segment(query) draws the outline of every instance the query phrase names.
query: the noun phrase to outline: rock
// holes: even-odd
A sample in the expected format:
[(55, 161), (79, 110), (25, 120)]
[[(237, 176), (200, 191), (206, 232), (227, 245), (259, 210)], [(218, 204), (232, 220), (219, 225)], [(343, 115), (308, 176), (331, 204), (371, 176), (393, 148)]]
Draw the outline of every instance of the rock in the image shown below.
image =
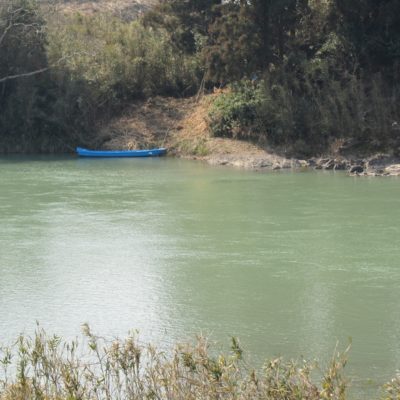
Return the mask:
[(328, 158), (320, 158), (315, 160), (315, 169), (333, 169), (334, 164), (332, 163), (332, 159)]
[(232, 163), (233, 166), (239, 168), (245, 168), (246, 166), (244, 161), (239, 159), (240, 160), (234, 160)]
[(207, 160), (208, 164), (215, 166), (221, 165), (225, 165), (229, 164), (229, 161), (226, 159), (221, 159), (213, 157), (208, 159)]
[(298, 166), (302, 168), (305, 168), (309, 166), (309, 163), (305, 160), (297, 160)]
[(274, 170), (280, 170), (281, 169), (281, 165), (277, 163), (275, 163), (272, 168)]
[(385, 166), (390, 164), (394, 164), (394, 160), (395, 161), (393, 157), (387, 154), (378, 154), (373, 156), (366, 160), (367, 169), (368, 168), (376, 168)]
[(283, 169), (288, 169), (292, 168), (292, 161), (290, 160), (286, 160), (286, 159), (281, 162), (280, 167)]
[(310, 158), (307, 162), (310, 167), (316, 166), (316, 161), (313, 157), (311, 160)]
[(346, 170), (348, 167), (348, 163), (346, 161), (338, 159), (333, 160), (335, 161), (334, 170)]
[(350, 165), (353, 166), (362, 166), (364, 168), (365, 164), (366, 166), (366, 161), (362, 159), (350, 159), (349, 162)]
[(329, 160), (324, 163), (323, 162), (322, 168), (326, 170), (330, 170), (334, 169), (335, 165), (335, 161), (333, 159), (329, 159)]
[(261, 168), (267, 168), (272, 166), (273, 165), (272, 161), (264, 159), (260, 161), (256, 164), (256, 167)]
[(393, 164), (391, 165), (390, 165), (384, 169), (384, 173), (387, 173), (392, 176), (399, 176), (400, 174), (400, 164)]
[(364, 172), (364, 168), (360, 165), (354, 165), (356, 166), (352, 166), (349, 171), (352, 174), (357, 174), (362, 173)]

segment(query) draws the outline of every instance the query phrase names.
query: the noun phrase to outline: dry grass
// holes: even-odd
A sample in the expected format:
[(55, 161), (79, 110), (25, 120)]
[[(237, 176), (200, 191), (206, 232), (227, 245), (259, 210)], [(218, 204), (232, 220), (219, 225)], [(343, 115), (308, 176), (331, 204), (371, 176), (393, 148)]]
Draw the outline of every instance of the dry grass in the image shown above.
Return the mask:
[(104, 149), (123, 149), (146, 148), (160, 146), (167, 146), (172, 154), (184, 157), (193, 157), (207, 159), (214, 157), (222, 157), (226, 155), (243, 159), (260, 158), (271, 156), (265, 150), (248, 142), (225, 138), (215, 138), (210, 135), (208, 124), (208, 115), (211, 104), (220, 93), (215, 93), (203, 96), (199, 99), (195, 97), (187, 98), (155, 97), (143, 102), (133, 104), (103, 129), (100, 134), (100, 140)]
[(213, 101), (224, 91), (222, 90), (215, 90), (214, 93), (202, 97), (197, 101), (192, 102), (192, 106), (189, 111), (180, 123), (180, 129), (174, 133), (173, 139), (173, 143), (180, 154), (188, 156), (193, 155), (202, 156), (196, 150), (200, 146), (205, 150), (203, 156), (227, 155), (231, 154), (245, 156), (260, 156), (265, 154), (264, 150), (248, 142), (240, 141), (227, 138), (215, 138), (211, 136), (208, 123), (208, 114)]
[(104, 13), (112, 14), (120, 17), (124, 19), (132, 19), (143, 13), (155, 5), (157, 1), (155, 0), (91, 0), (93, 1), (85, 0), (68, 0), (66, 1), (60, 1), (58, 4), (59, 9), (63, 12), (69, 14), (78, 12), (82, 14), (89, 15)]
[(133, 104), (122, 113), (122, 116), (117, 117), (100, 132), (100, 136), (104, 148), (111, 149), (149, 148), (155, 146), (166, 146), (171, 147), (171, 139), (174, 131), (180, 130), (181, 122), (193, 107), (193, 100), (163, 97), (153, 97), (144, 102), (138, 102)]
[(205, 338), (198, 338), (194, 344), (180, 344), (167, 353), (159, 351), (153, 346), (140, 344), (134, 334), (123, 340), (108, 341), (93, 334), (86, 324), (84, 330), (86, 345), (76, 341), (67, 343), (55, 336), (49, 336), (40, 329), (33, 338), (20, 337), (14, 349), (2, 349), (0, 362), (3, 368), (3, 378), (0, 382), (0, 400), (7, 400), (202, 400), (344, 400), (346, 396), (347, 382), (342, 373), (346, 364), (346, 354), (335, 353), (330, 363), (324, 371), (319, 370), (315, 363), (301, 362), (285, 362), (280, 358), (267, 361), (262, 370), (255, 370), (243, 360), (243, 352), (237, 339), (232, 338), (231, 353), (215, 355)]

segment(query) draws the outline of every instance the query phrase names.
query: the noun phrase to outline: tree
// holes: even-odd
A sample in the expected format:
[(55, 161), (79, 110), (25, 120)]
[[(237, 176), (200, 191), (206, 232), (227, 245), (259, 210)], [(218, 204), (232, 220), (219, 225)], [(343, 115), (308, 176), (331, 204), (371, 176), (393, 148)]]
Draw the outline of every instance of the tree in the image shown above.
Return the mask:
[(253, 15), (250, 5), (246, 4), (238, 4), (230, 3), (219, 7), (219, 14), (209, 28), (209, 35), (208, 42), (203, 51), (207, 73), (207, 78), (212, 81), (221, 83), (235, 80), (239, 80), (243, 77), (250, 74), (258, 69), (261, 65), (258, 55), (261, 51), (263, 44), (259, 29), (253, 22)]
[(400, 2), (397, 0), (334, 0), (339, 14), (343, 22), (342, 27), (344, 35), (349, 39), (356, 49), (359, 60), (363, 68), (373, 71), (381, 71), (382, 68), (391, 69), (395, 64), (398, 67), (400, 59)]
[(218, 15), (210, 25), (208, 43), (204, 51), (206, 63), (210, 79), (218, 80), (239, 79), (244, 76), (251, 76), (254, 72), (263, 71), (271, 64), (281, 64), (284, 58), (288, 54), (302, 10), (307, 4), (307, 0), (231, 0), (218, 7)]
[(46, 52), (46, 25), (38, 6), (35, 2), (28, 0), (6, 0), (0, 7), (0, 142), (4, 149), (22, 149), (27, 142), (34, 142), (44, 129), (44, 125), (53, 101), (51, 97), (51, 84), (47, 72), (49, 68)]
[(187, 53), (193, 53), (197, 51), (199, 47), (199, 41), (203, 37), (207, 36), (209, 25), (214, 18), (214, 11), (216, 6), (221, 5), (222, 0), (161, 0), (159, 5), (145, 15), (144, 20), (145, 25), (161, 26), (167, 29), (171, 36), (171, 39), (177, 47)]
[(9, 1), (2, 2), (0, 9), (0, 83), (22, 77), (29, 77), (43, 72), (48, 69), (47, 60), (45, 49), (46, 42), (45, 35), (45, 23), (36, 4), (27, 0), (13, 1)]

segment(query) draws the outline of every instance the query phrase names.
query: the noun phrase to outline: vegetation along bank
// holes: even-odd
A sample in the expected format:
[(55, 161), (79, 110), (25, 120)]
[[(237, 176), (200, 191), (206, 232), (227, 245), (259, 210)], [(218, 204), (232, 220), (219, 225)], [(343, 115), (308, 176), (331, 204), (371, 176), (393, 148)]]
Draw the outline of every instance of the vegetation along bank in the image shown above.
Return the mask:
[[(321, 368), (314, 362), (288, 362), (278, 358), (266, 361), (262, 369), (255, 369), (245, 361), (245, 356), (237, 339), (232, 337), (230, 352), (218, 354), (203, 337), (199, 337), (193, 344), (181, 344), (166, 352), (158, 350), (153, 346), (142, 344), (134, 334), (126, 338), (109, 341), (93, 334), (88, 326), (83, 325), (85, 339), (83, 343), (78, 341), (66, 342), (39, 329), (33, 337), (20, 336), (13, 347), (1, 349), (1, 360), (2, 376), (0, 380), (0, 399), (5, 400), (55, 400), (112, 399), (205, 400), (209, 399), (230, 400), (266, 399), (281, 400), (343, 400), (347, 399), (350, 382), (345, 376), (344, 370), (347, 362), (347, 350), (342, 353), (335, 351), (331, 360), (325, 368)], [(380, 389), (381, 400), (398, 400), (400, 393), (400, 378), (396, 377)]]
[[(312, 165), (328, 169), (348, 169), (356, 173), (379, 174), (397, 174), (400, 154), (399, 64), (400, 58), (400, 3), (396, 0), (254, 0), (250, 1), (190, 0), (91, 2), (36, 2), (32, 0), (6, 0), (0, 4), (0, 153), (71, 152), (77, 145), (95, 148), (105, 148), (119, 145), (144, 147), (150, 144), (168, 144), (175, 154), (207, 157), (213, 163), (261, 168)], [(154, 123), (136, 115), (137, 111), (160, 113)]]

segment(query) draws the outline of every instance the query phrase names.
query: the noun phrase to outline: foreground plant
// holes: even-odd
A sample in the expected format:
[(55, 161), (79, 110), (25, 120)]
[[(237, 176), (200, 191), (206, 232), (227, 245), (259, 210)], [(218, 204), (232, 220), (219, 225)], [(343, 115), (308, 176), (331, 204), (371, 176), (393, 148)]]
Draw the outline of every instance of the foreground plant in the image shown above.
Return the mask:
[(258, 399), (290, 400), (295, 399), (326, 399), (341, 400), (346, 398), (347, 382), (343, 374), (346, 363), (347, 349), (342, 355), (336, 351), (326, 371), (321, 372), (315, 363), (301, 362), (287, 362), (279, 358), (267, 362), (261, 370), (252, 369), (243, 359), (243, 352), (237, 339), (232, 338), (231, 353), (215, 355), (206, 339), (199, 336), (194, 344), (179, 344), (167, 354), (150, 345), (141, 345), (134, 333), (123, 340), (109, 341), (93, 334), (88, 325), (83, 325), (85, 339), (81, 344), (76, 340), (68, 343), (55, 336), (50, 336), (38, 328), (33, 338), (21, 336), (12, 348), (1, 348), (0, 363), (3, 369), (0, 384), (0, 400), (7, 400), (104, 400), (147, 399), (172, 400), (233, 399), (237, 400)]

